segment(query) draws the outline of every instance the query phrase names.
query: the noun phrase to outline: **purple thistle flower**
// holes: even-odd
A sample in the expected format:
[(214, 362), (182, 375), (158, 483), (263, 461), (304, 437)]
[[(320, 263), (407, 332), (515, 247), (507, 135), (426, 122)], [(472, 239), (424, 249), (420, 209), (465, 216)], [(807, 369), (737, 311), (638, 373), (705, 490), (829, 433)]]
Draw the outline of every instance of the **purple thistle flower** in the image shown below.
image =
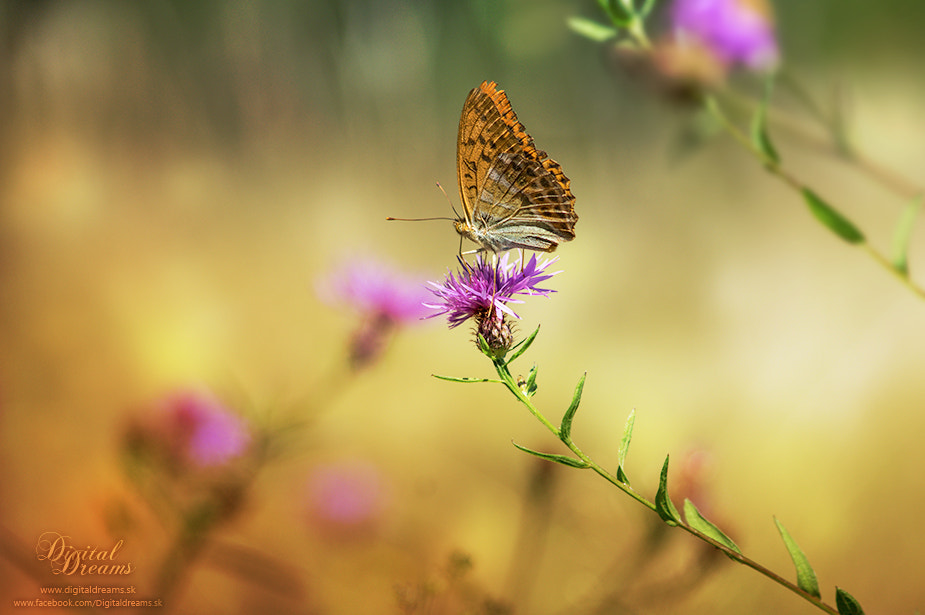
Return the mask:
[(424, 303), (425, 307), (440, 310), (429, 317), (435, 317), (446, 313), (450, 328), (455, 328), (470, 318), (492, 312), (496, 312), (519, 318), (506, 303), (524, 303), (514, 295), (547, 295), (556, 291), (536, 286), (559, 272), (546, 273), (547, 267), (558, 259), (556, 257), (539, 263), (534, 253), (525, 265), (522, 255), (518, 262), (508, 263), (508, 253), (504, 253), (495, 264), (488, 263), (480, 253), (477, 257), (475, 265), (470, 265), (458, 257), (462, 269), (458, 274), (448, 273), (442, 286), (430, 281), (430, 290), (438, 299), (438, 303)]
[(770, 8), (765, 0), (675, 0), (670, 11), (672, 24), (678, 39), (692, 38), (709, 49), (723, 65), (740, 64), (754, 70), (767, 70), (775, 67), (779, 55)]
[(525, 264), (522, 253), (517, 262), (509, 263), (508, 252), (490, 264), (480, 253), (473, 266), (458, 257), (462, 269), (456, 274), (449, 272), (442, 286), (432, 281), (430, 291), (438, 298), (437, 302), (424, 304), (430, 308), (438, 310), (431, 317), (446, 314), (450, 328), (458, 327), (471, 317), (476, 320), (476, 331), (487, 343), (496, 356), (503, 356), (512, 345), (512, 333), (506, 317), (519, 318), (507, 304), (512, 303), (523, 303), (514, 295), (538, 295), (545, 296), (555, 291), (537, 286), (557, 273), (545, 271), (557, 258), (539, 262), (535, 254)]

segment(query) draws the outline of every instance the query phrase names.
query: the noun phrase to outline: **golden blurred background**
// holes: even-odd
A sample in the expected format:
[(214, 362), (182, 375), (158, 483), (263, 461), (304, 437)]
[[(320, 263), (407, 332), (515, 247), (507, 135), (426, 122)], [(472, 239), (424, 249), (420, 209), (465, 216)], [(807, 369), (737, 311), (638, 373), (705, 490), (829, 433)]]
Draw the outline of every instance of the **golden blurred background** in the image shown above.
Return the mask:
[[(124, 438), (130, 418), (178, 388), (206, 387), (255, 425), (307, 424), (252, 478), (236, 514), (213, 531), (166, 606), (177, 613), (813, 613), (814, 608), (748, 569), (713, 556), (681, 532), (662, 532), (651, 514), (588, 472), (546, 465), (515, 450), (510, 442), (562, 453), (556, 442), (500, 385), (451, 385), (430, 375), (493, 376), (466, 326), (449, 332), (440, 318), (399, 330), (378, 362), (352, 373), (345, 365), (358, 315), (320, 299), (317, 286), (345, 258), (364, 255), (437, 281), (453, 266), (460, 243), (449, 222), (385, 222), (385, 217), (451, 216), (438, 181), (456, 205), (455, 138), (462, 100), (483, 79), (498, 81), (538, 145), (562, 164), (577, 198), (577, 240), (559, 248), (554, 295), (518, 306), (520, 336), (542, 325), (539, 337), (517, 368), (539, 367), (537, 406), (556, 422), (582, 372), (589, 373), (573, 436), (585, 452), (612, 469), (625, 417), (636, 408), (636, 430), (626, 469), (635, 487), (653, 498), (664, 454), (672, 455), (672, 485), (698, 494), (697, 504), (754, 558), (790, 579), (792, 566), (771, 519), (780, 518), (811, 559), (829, 603), (838, 584), (872, 613), (910, 613), (925, 607), (925, 532), (916, 525), (925, 504), (925, 450), (918, 442), (924, 427), (925, 303), (863, 254), (819, 226), (798, 197), (724, 136), (686, 153), (677, 146), (693, 112), (662, 101), (616, 66), (610, 53), (566, 28), (569, 15), (599, 18), (597, 2), (369, 0), (290, 2), (43, 2), (0, 3), (0, 524), (0, 612), (18, 612), (11, 600), (38, 597), (48, 567), (35, 568), (35, 543), (45, 531), (70, 535), (80, 547), (122, 541), (139, 594), (155, 597), (157, 569), (174, 536), (124, 470)], [(911, 0), (775, 2), (784, 63), (820, 101), (841, 96), (855, 143), (873, 160), (925, 187), (925, 81), (920, 65), (925, 7)], [(786, 166), (856, 221), (884, 252), (906, 200), (818, 147), (821, 133), (783, 93), (779, 104), (799, 117), (812, 139), (771, 127)], [(339, 467), (377, 502), (363, 528), (332, 528), (311, 511), (311, 476)], [(912, 235), (911, 269), (919, 284), (925, 233)], [(110, 582), (70, 576), (64, 583)]]

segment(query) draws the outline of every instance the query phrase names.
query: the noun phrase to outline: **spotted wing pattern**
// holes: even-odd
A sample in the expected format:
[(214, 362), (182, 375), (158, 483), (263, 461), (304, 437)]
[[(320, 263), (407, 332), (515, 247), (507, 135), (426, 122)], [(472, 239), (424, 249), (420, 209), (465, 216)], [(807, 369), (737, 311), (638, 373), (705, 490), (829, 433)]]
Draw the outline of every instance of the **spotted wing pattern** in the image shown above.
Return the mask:
[(457, 149), (458, 178), (464, 218), (456, 221), (456, 231), (478, 243), (484, 249), (497, 252), (518, 248), (551, 252), (562, 242), (575, 238), (574, 228), (578, 218), (574, 210), (575, 198), (569, 189), (570, 181), (564, 174), (559, 164), (535, 147), (534, 142), (517, 118), (505, 93), (492, 82), (485, 82), (471, 91), (464, 105), (459, 126)]

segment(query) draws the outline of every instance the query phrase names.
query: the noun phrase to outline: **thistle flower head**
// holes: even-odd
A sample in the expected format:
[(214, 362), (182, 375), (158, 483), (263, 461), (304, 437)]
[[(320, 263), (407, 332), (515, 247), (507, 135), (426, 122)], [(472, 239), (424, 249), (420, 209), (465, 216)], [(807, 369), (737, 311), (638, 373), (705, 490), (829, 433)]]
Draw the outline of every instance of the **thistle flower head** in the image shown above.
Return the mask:
[(505, 253), (493, 263), (487, 261), (483, 254), (478, 254), (475, 265), (470, 265), (460, 258), (461, 270), (456, 274), (449, 272), (443, 284), (429, 282), (430, 290), (437, 298), (437, 302), (423, 304), (427, 307), (439, 310), (430, 317), (446, 314), (450, 328), (455, 328), (471, 318), (489, 311), (497, 311), (519, 319), (507, 303), (524, 303), (514, 295), (547, 295), (555, 291), (537, 286), (559, 272), (546, 273), (546, 269), (558, 259), (554, 258), (539, 262), (535, 254), (524, 264), (523, 255), (516, 262), (510, 263), (508, 257), (509, 253)]
[(430, 290), (437, 298), (436, 302), (426, 303), (426, 307), (438, 310), (431, 317), (446, 315), (450, 328), (455, 328), (471, 318), (475, 318), (477, 333), (486, 339), (491, 349), (502, 353), (510, 347), (512, 340), (508, 318), (520, 318), (507, 304), (524, 302), (516, 295), (538, 295), (545, 296), (556, 291), (538, 286), (556, 274), (546, 270), (557, 258), (539, 261), (534, 253), (526, 263), (522, 254), (516, 261), (510, 262), (508, 257), (510, 253), (506, 253), (490, 263), (481, 253), (477, 256), (475, 264), (471, 265), (459, 258), (461, 268), (457, 273), (449, 272), (441, 285), (430, 281)]

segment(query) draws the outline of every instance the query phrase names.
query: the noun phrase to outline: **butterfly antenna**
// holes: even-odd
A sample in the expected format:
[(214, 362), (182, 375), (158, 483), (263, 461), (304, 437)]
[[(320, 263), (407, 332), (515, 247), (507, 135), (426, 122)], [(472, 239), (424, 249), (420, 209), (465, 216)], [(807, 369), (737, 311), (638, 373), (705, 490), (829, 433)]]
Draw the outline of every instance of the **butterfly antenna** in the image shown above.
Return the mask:
[(425, 221), (444, 220), (448, 220), (452, 221), (456, 219), (453, 218), (445, 217), (438, 217), (416, 218), (399, 218), (390, 216), (385, 219), (388, 221)]
[(443, 194), (447, 200), (453, 212), (458, 220), (459, 216), (452, 201), (444, 189), (439, 181), (437, 180), (436, 185)]

